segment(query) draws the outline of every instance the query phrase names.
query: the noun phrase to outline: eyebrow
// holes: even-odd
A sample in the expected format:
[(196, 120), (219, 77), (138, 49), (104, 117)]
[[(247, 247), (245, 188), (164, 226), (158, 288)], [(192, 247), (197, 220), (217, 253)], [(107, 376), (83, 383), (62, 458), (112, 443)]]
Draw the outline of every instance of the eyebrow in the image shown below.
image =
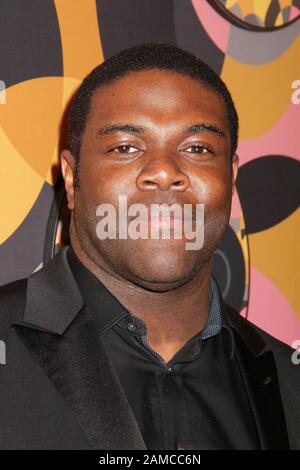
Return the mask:
[(131, 133), (142, 133), (146, 132), (146, 129), (142, 127), (136, 125), (126, 124), (116, 124), (114, 125), (106, 125), (98, 130), (98, 134), (101, 135), (106, 135), (111, 134), (116, 132)]
[(184, 130), (184, 133), (189, 134), (200, 132), (209, 132), (217, 135), (221, 137), (225, 138), (226, 136), (225, 132), (220, 128), (217, 126), (209, 124), (199, 123), (201, 124), (196, 124)]
[[(106, 125), (102, 127), (98, 130), (98, 135), (107, 135), (119, 132), (134, 134), (141, 134), (147, 132), (147, 129), (143, 127), (131, 124), (114, 124), (112, 125)], [(217, 126), (203, 123), (198, 123), (200, 124), (195, 124), (183, 130), (184, 134), (191, 134), (201, 132), (207, 132), (212, 133), (221, 137), (225, 138), (226, 136), (225, 132)]]

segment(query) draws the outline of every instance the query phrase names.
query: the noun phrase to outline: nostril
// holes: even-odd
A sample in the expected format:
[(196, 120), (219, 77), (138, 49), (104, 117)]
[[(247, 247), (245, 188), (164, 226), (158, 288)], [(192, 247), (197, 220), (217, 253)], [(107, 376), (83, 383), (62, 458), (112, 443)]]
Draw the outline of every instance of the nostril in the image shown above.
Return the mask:
[(179, 171), (176, 175), (174, 169), (173, 173), (164, 169), (162, 172), (162, 170), (150, 173), (146, 174), (145, 175), (144, 171), (139, 174), (136, 181), (137, 185), (141, 190), (145, 191), (149, 191), (159, 189), (163, 191), (170, 190), (185, 191), (189, 184), (189, 180), (188, 176), (182, 173), (179, 174)]
[(175, 181), (172, 185), (173, 188), (178, 188), (182, 189), (186, 187), (187, 186), (187, 182), (184, 180), (177, 180), (179, 181)]
[(158, 184), (150, 180), (145, 180), (143, 184), (144, 184), (144, 186), (152, 187), (156, 187), (157, 185)]

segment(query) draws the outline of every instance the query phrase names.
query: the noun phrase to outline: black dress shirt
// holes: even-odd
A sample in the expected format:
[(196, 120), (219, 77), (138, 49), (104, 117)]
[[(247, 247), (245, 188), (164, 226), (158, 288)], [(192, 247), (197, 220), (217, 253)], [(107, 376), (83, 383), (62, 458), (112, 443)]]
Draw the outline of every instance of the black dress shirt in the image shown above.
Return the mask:
[(145, 322), (127, 310), (101, 282), (81, 263), (70, 246), (68, 250), (68, 260), (74, 276), (109, 359), (124, 390), (145, 442), (147, 449), (259, 449), (258, 440), (253, 417), (235, 358), (234, 350), (235, 346), (233, 333), (222, 313), (215, 280), (211, 276), (210, 299), (210, 306), (206, 328), (191, 338), (168, 363), (147, 344), (147, 328)]

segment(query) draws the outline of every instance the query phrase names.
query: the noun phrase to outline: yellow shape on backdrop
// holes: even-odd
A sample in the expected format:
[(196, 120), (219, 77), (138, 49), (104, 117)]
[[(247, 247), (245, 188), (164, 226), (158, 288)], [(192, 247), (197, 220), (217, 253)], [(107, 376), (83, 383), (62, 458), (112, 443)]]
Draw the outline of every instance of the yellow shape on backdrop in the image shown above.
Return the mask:
[(36, 173), (44, 179), (48, 171), (52, 158), (53, 152), (57, 143), (62, 106), (62, 102), (63, 82), (61, 77), (45, 77), (25, 81), (15, 85), (7, 89), (6, 100), (6, 104), (0, 107), (0, 120), (4, 131), (14, 147), (16, 148), (19, 154)]
[[(62, 115), (65, 109), (71, 98), (74, 94), (81, 82), (81, 80), (67, 77), (62, 77), (63, 85), (63, 94), (61, 114)], [(60, 152), (59, 143), (59, 137), (58, 135), (56, 145), (53, 154), (52, 160), (49, 166), (49, 169), (46, 177), (46, 181), (53, 185), (55, 183), (55, 179), (53, 176), (55, 173), (54, 168), (60, 168), (60, 161), (59, 156)]]
[(0, 176), (0, 211), (1, 215), (0, 234), (0, 243), (3, 243), (17, 229), (31, 209), (42, 187), (44, 180), (24, 159), (18, 152), (6, 135), (0, 126), (1, 169)]
[(254, 0), (239, 0), (238, 3), (239, 6), (242, 13), (242, 17), (244, 18), (248, 15), (253, 13), (254, 5)]
[(238, 3), (239, 3), (238, 0), (226, 0), (225, 5), (226, 8), (229, 9), (230, 9)]
[(61, 36), (64, 68), (64, 75), (69, 77), (82, 78), (86, 75), (97, 65), (103, 62), (103, 53), (97, 18), (96, 0), (55, 0), (55, 4), (56, 8)]
[(287, 7), (291, 7), (292, 5), (292, 0), (279, 0), (279, 5), (281, 10), (282, 10)]
[(254, 2), (253, 13), (257, 15), (261, 20), (264, 25), (265, 21), (265, 20), (267, 12), (271, 3), (271, 1), (269, 0), (254, 0)]
[(284, 20), (283, 13), (281, 12), (279, 12), (276, 18), (275, 22), (275, 26), (278, 27), (283, 25), (284, 24)]
[(299, 275), (300, 257), (299, 237), (300, 227), (300, 208), (280, 223), (266, 230), (249, 235), (250, 257), (251, 265), (254, 265), (258, 270), (264, 274), (274, 283), (287, 299), (290, 304), (300, 319), (300, 298), (299, 294), (300, 288), (300, 279)]
[(291, 100), (291, 83), (299, 76), (300, 70), (300, 62), (299, 58), (300, 46), (300, 35), (283, 55), (268, 63), (261, 65), (250, 65), (242, 63), (227, 55), (225, 57), (221, 76), (229, 88), (236, 104), (240, 119), (240, 139), (252, 139), (261, 135), (273, 127), (285, 111)]
[(50, 184), (54, 184), (53, 166), (59, 168), (59, 138), (62, 114), (67, 104), (80, 83), (79, 79), (60, 77), (46, 77), (26, 81), (13, 86), (7, 89), (7, 99), (6, 104), (0, 107), (0, 117), (2, 126), (0, 138), (1, 158), (1, 218), (2, 222), (0, 228), (0, 243), (4, 242), (18, 227), (30, 211), (37, 198), (45, 180)]

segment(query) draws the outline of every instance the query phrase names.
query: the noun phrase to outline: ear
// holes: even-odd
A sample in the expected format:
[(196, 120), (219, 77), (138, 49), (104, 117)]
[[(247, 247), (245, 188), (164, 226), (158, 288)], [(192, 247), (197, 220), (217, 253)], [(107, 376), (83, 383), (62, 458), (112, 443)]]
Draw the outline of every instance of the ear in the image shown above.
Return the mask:
[(75, 188), (74, 190), (75, 176), (75, 158), (72, 153), (68, 150), (63, 150), (60, 157), (61, 165), (61, 169), (64, 180), (65, 187), (68, 203), (68, 208), (73, 211), (74, 208), (74, 196)]
[(232, 195), (234, 194), (235, 188), (235, 184), (237, 176), (238, 170), (239, 158), (237, 154), (235, 153), (232, 158)]

